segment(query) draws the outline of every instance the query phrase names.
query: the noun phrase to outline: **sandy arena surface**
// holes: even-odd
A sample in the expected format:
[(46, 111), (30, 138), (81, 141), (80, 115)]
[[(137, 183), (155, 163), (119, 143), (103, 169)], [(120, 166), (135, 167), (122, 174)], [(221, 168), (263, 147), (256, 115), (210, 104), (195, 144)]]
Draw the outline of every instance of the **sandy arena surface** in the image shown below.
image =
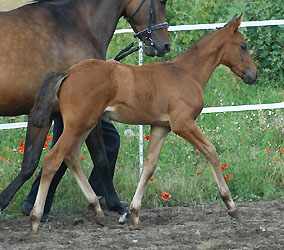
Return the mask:
[(141, 225), (139, 230), (129, 231), (129, 222), (124, 225), (118, 224), (118, 214), (105, 211), (105, 227), (101, 227), (95, 224), (91, 211), (87, 214), (75, 214), (63, 217), (56, 217), (52, 222), (41, 223), (39, 233), (33, 236), (26, 235), (29, 229), (29, 217), (9, 219), (0, 217), (0, 249), (10, 250), (23, 249), (41, 250), (48, 249), (97, 249), (101, 250), (108, 249), (214, 249), (218, 250), (239, 249), (267, 249), (271, 250), (284, 249), (284, 201), (264, 201), (258, 202), (237, 203), (241, 218), (237, 220), (228, 216), (224, 207), (220, 204), (186, 207), (177, 207), (157, 209), (142, 209), (141, 216)]

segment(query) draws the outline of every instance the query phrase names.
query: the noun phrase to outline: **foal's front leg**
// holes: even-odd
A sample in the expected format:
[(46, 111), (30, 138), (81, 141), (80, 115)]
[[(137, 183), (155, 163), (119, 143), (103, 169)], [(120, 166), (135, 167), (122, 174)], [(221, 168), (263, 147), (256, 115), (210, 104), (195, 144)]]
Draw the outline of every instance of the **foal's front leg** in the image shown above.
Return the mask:
[(199, 149), (210, 163), (212, 168), (214, 177), (219, 191), (219, 193), (225, 204), (228, 210), (228, 214), (234, 217), (238, 216), (237, 215), (237, 210), (235, 205), (233, 201), (228, 187), (225, 181), (222, 173), (220, 167), (218, 155), (215, 148), (204, 136), (199, 130), (194, 121), (191, 121), (186, 124), (182, 124), (182, 126), (173, 122), (172, 127), (172, 131), (184, 138), (188, 141), (195, 147)]
[(146, 156), (143, 166), (142, 176), (141, 177), (133, 199), (130, 205), (131, 217), (131, 222), (130, 229), (133, 230), (138, 229), (139, 225), (139, 215), (141, 207), (141, 202), (147, 182), (148, 182), (150, 177), (152, 176), (157, 165), (158, 160), (160, 153), (165, 141), (166, 137), (170, 131), (170, 127), (158, 127), (152, 126), (151, 129), (150, 139)]

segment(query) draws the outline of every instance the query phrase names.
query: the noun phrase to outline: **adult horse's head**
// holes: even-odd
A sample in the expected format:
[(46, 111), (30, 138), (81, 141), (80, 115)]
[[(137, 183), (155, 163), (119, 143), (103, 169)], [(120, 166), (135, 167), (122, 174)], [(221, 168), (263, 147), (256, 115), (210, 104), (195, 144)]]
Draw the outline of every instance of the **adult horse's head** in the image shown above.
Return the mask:
[(145, 46), (145, 51), (146, 55), (151, 56), (157, 56), (161, 57), (170, 51), (170, 47), (168, 34), (167, 30), (168, 24), (166, 21), (166, 4), (167, 0), (130, 0), (128, 6), (126, 7), (124, 15), (136, 33), (134, 37), (137, 37), (144, 42)]
[(234, 16), (232, 20), (224, 26), (224, 31), (227, 31), (226, 36), (228, 36), (229, 40), (224, 47), (222, 62), (225, 65), (231, 68), (232, 71), (237, 75), (242, 78), (245, 83), (251, 84), (255, 82), (258, 76), (257, 70), (254, 62), (248, 50), (246, 42), (243, 35), (238, 31), (242, 18), (242, 13), (240, 17)]

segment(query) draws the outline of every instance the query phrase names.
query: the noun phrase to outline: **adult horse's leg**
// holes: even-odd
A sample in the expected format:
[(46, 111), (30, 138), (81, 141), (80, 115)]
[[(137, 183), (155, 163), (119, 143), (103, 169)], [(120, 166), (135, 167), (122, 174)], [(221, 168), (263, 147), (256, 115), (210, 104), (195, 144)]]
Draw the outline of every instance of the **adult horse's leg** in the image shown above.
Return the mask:
[(20, 188), (33, 174), (38, 165), (40, 158), (41, 153), (45, 142), (46, 137), (50, 129), (51, 123), (42, 128), (38, 128), (33, 126), (28, 122), (28, 124), (25, 145), (25, 152), (24, 156), (21, 170), (19, 174), (0, 195), (0, 213), (7, 206), (16, 193)]
[[(112, 178), (113, 178), (114, 174), (115, 166), (120, 145), (120, 138), (119, 134), (113, 124), (110, 122), (101, 121), (99, 125), (102, 129), (103, 130), (99, 133), (102, 135), (103, 143), (105, 147), (106, 154), (108, 162), (109, 171)], [(96, 194), (96, 195), (101, 196), (105, 196), (105, 191), (104, 186), (101, 180), (101, 178), (98, 167), (95, 166), (92, 171), (89, 178), (89, 182)], [(91, 138), (89, 139), (90, 143), (89, 145), (88, 140), (88, 138), (86, 142), (89, 150), (92, 150), (92, 146), (93, 142), (98, 143), (97, 142), (94, 136), (94, 142)], [(104, 166), (107, 163), (103, 163)], [(92, 137), (92, 133), (90, 134)], [(94, 181), (91, 180), (96, 180)]]
[(215, 148), (205, 137), (199, 130), (195, 122), (194, 121), (190, 121), (185, 124), (183, 122), (181, 127), (180, 124), (174, 124), (174, 120), (172, 124), (172, 131), (184, 138), (188, 141), (195, 147), (199, 149), (210, 163), (213, 171), (214, 178), (218, 188), (219, 193), (225, 204), (228, 210), (228, 214), (233, 217), (237, 217), (237, 210), (235, 205), (233, 201), (228, 187), (225, 181), (220, 167), (218, 155)]
[[(40, 219), (42, 216), (45, 202), (48, 191), (52, 178), (62, 162), (68, 154), (73, 152), (72, 148), (75, 147), (75, 152), (80, 151), (76, 149), (81, 145), (83, 136), (80, 136), (80, 132), (76, 133), (70, 129), (65, 129), (58, 141), (52, 149), (46, 154), (39, 188), (35, 203), (30, 215), (31, 225), (30, 234), (35, 234), (38, 228)], [(91, 195), (93, 199), (91, 203), (95, 213), (96, 218), (100, 218), (103, 217), (103, 214), (99, 204), (99, 201), (93, 191)], [(72, 159), (75, 157), (70, 157), (68, 159)], [(70, 165), (70, 160), (68, 162)], [(87, 181), (85, 182), (89, 185)]]
[[(89, 135), (86, 141), (87, 146), (92, 158), (92, 160), (99, 173), (100, 178), (103, 181), (95, 186), (102, 185), (103, 187), (107, 205), (109, 210), (118, 212), (122, 215), (120, 218), (121, 223), (125, 222), (128, 211), (124, 208), (120, 202), (119, 198), (118, 198), (114, 188), (112, 179), (113, 173), (110, 169), (104, 142), (103, 138), (102, 125), (101, 121), (99, 121), (96, 127), (92, 131)], [(112, 158), (115, 158), (112, 163), (114, 164), (116, 159), (117, 153), (116, 151), (115, 154)], [(93, 178), (92, 173), (89, 179)], [(91, 180), (88, 181), (92, 184)], [(96, 192), (96, 189), (93, 190)]]
[(141, 202), (144, 192), (146, 185), (150, 178), (152, 176), (157, 165), (158, 159), (166, 138), (170, 131), (170, 127), (158, 127), (152, 126), (151, 128), (150, 139), (147, 152), (143, 166), (142, 176), (141, 177), (139, 183), (132, 201), (130, 206), (131, 216), (131, 222), (130, 229), (133, 230), (137, 229), (139, 226), (139, 215), (141, 206)]

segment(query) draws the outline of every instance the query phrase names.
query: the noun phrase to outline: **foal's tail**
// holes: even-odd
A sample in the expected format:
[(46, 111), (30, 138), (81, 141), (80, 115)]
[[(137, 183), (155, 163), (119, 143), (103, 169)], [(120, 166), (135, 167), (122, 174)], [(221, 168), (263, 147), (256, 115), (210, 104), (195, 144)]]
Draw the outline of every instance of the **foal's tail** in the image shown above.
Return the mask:
[(61, 85), (67, 76), (65, 73), (59, 72), (52, 72), (47, 74), (45, 78), (40, 87), (34, 106), (29, 115), (29, 120), (33, 126), (41, 128), (45, 126), (49, 123), (52, 118), (52, 114), (59, 111), (58, 94)]

